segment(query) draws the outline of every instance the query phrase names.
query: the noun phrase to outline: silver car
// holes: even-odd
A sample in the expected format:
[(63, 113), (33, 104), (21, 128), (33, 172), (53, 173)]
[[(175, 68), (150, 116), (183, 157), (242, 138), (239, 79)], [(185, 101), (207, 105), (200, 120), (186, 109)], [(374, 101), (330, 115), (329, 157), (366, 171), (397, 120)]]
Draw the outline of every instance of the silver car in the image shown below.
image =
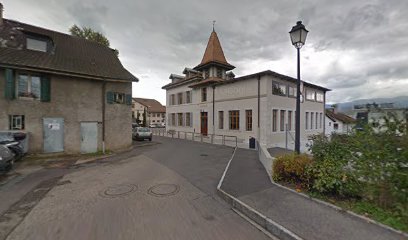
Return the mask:
[(142, 140), (149, 139), (149, 141), (152, 141), (152, 133), (150, 129), (146, 127), (137, 127), (133, 129), (133, 135), (132, 133), (133, 140)]
[(15, 155), (11, 152), (12, 151), (5, 146), (1, 145), (0, 145), (0, 170), (10, 170), (13, 166), (15, 158)]

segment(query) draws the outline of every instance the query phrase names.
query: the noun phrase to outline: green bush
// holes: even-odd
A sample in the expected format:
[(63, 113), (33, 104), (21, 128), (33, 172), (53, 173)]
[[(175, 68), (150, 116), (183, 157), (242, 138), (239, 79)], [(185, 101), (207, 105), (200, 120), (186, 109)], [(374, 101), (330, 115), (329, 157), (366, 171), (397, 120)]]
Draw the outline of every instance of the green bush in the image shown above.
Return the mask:
[(343, 135), (333, 135), (330, 140), (323, 136), (313, 136), (312, 143), (309, 148), (313, 155), (313, 164), (307, 168), (307, 173), (310, 185), (312, 190), (324, 194), (332, 194), (338, 196), (356, 196), (373, 203), (386, 209), (392, 209), (398, 212), (400, 216), (407, 216), (408, 208), (408, 167), (408, 139), (407, 132), (408, 126), (406, 122), (399, 120), (392, 116), (387, 116), (381, 121), (371, 124), (366, 125), (347, 136)]
[(307, 167), (312, 164), (312, 158), (305, 154), (295, 155), (297, 154), (290, 154), (288, 155), (284, 155), (276, 158), (272, 165), (273, 171), (273, 176), (272, 176), (275, 181), (284, 181), (294, 183), (301, 183), (302, 185), (307, 187), (309, 181), (308, 176), (306, 172)]
[(309, 147), (309, 149), (313, 154), (314, 163), (307, 168), (307, 173), (311, 182), (310, 189), (319, 193), (343, 196), (356, 196), (359, 191), (359, 186), (354, 175), (353, 175), (349, 164), (354, 158), (352, 151), (348, 145), (348, 141), (346, 137), (337, 135), (333, 135), (331, 140), (322, 135), (316, 135), (311, 138), (313, 143)]

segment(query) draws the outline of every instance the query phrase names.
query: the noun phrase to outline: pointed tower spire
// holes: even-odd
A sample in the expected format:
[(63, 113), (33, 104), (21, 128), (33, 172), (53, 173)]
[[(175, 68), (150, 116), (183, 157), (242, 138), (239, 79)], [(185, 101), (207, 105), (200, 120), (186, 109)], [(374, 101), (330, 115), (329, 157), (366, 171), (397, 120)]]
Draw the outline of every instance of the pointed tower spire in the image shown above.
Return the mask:
[(207, 67), (211, 65), (217, 65), (222, 67), (227, 70), (231, 70), (235, 68), (234, 66), (228, 63), (223, 52), (219, 39), (216, 32), (214, 31), (214, 27), (215, 21), (213, 21), (213, 31), (210, 36), (204, 55), (200, 64), (193, 69), (199, 70)]

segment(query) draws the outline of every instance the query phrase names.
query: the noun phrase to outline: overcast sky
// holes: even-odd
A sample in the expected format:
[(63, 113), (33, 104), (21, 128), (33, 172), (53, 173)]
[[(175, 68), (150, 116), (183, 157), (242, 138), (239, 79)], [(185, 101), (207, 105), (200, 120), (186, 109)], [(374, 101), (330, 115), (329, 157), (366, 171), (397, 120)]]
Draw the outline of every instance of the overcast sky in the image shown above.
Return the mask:
[(302, 20), (309, 32), (306, 44), (301, 51), (301, 65), (302, 79), (334, 90), (327, 95), (328, 102), (342, 102), (362, 98), (399, 96), (408, 94), (408, 0), (310, 0), (306, 1), (294, 0), (236, 0), (232, 1), (222, 0), (119, 0), (115, 1), (101, 0), (2, 0), (5, 9), (3, 17), (67, 33), (70, 25), (88, 26), (105, 34), (111, 42), (111, 47), (119, 50), (122, 63), (131, 72), (141, 80), (133, 85), (133, 97), (154, 98), (165, 104), (165, 91), (160, 88), (169, 82), (168, 76), (172, 73), (180, 74), (185, 67), (194, 67), (200, 63), (212, 28), (212, 21), (216, 20), (216, 30), (220, 39), (227, 60), (237, 68), (233, 70), (237, 77), (269, 69), (276, 72), (296, 77), (296, 49), (291, 45), (288, 32), (297, 20)]

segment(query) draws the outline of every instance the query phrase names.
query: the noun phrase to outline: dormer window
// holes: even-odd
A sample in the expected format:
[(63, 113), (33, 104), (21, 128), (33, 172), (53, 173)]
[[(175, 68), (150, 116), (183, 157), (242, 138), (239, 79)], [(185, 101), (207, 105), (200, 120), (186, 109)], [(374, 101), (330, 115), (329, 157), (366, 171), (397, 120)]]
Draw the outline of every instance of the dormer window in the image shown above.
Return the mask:
[(27, 49), (38, 51), (45, 52), (47, 52), (47, 41), (43, 40), (34, 39), (34, 38), (27, 37)]

